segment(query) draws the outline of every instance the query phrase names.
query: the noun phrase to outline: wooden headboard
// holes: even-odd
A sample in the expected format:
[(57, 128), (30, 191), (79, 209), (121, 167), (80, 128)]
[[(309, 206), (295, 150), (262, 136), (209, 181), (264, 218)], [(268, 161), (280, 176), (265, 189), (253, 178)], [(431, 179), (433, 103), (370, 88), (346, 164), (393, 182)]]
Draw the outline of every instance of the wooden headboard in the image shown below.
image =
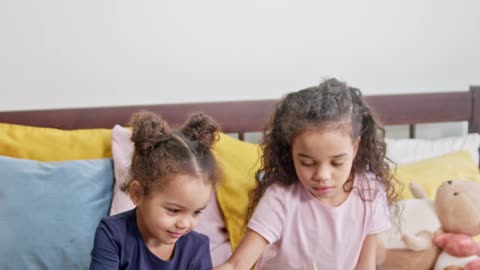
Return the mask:
[[(0, 122), (65, 129), (98, 128), (111, 128), (116, 124), (125, 124), (133, 113), (140, 110), (149, 110), (160, 114), (173, 126), (183, 123), (189, 114), (201, 111), (211, 115), (221, 126), (223, 132), (230, 133), (238, 133), (241, 140), (246, 132), (261, 131), (274, 109), (277, 100), (258, 100), (256, 101), (243, 101), (152, 105), (87, 108), (0, 112)], [(366, 96), (367, 101), (379, 115), (382, 122), (386, 125), (410, 125), (410, 138), (415, 136), (415, 124), (460, 121), (468, 121), (469, 127), (469, 132), (480, 132), (480, 86), (473, 86), (468, 90), (451, 92), (381, 95)]]

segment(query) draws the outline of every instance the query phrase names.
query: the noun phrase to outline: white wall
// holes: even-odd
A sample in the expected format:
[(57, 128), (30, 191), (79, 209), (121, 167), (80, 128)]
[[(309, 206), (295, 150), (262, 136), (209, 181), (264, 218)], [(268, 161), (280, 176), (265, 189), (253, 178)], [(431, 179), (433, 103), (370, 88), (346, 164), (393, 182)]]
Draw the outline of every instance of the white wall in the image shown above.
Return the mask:
[(363, 90), (365, 94), (433, 91), (466, 90), (472, 84), (480, 84), (480, 0), (423, 0), (385, 1), (257, 0), (227, 1), (223, 0), (167, 1), (84, 0), (80, 1), (54, 0), (1, 0), (0, 5), (0, 111), (10, 110), (202, 101), (244, 99), (277, 98), (286, 92), (300, 89), (317, 83), (327, 76), (336, 76)]

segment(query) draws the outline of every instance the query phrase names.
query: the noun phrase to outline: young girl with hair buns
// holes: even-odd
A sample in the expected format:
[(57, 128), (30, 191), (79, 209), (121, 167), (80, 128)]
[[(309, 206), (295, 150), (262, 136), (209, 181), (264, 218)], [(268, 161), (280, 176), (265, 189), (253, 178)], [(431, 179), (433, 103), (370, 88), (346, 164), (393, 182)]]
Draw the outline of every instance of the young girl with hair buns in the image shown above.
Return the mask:
[(218, 137), (218, 126), (211, 118), (202, 114), (197, 114), (190, 117), (180, 130), (171, 130), (165, 121), (155, 114), (148, 112), (141, 112), (133, 115), (131, 123), (133, 129), (131, 139), (135, 145), (131, 164), (129, 180), (121, 189), (128, 193), (136, 207), (132, 210), (102, 219), (96, 230), (90, 270), (109, 269), (159, 269), (163, 270), (172, 269), (211, 269), (212, 265), (209, 248), (209, 241), (207, 237), (191, 230), (197, 225), (202, 210), (206, 207), (218, 178), (218, 171), (211, 147)]

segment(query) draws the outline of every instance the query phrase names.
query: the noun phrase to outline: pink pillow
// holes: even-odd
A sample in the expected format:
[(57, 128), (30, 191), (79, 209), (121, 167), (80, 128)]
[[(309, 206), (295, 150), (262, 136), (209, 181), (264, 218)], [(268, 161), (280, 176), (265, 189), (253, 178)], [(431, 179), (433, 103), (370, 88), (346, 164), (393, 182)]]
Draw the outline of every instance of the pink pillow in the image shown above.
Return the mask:
[(135, 206), (128, 195), (120, 190), (121, 185), (126, 181), (130, 166), (133, 152), (133, 144), (130, 139), (131, 135), (131, 131), (129, 129), (116, 125), (115, 125), (112, 131), (112, 154), (114, 165), (114, 174), (115, 180), (113, 197), (110, 211), (110, 215), (114, 215), (134, 208)]
[[(112, 203), (110, 211), (110, 215), (112, 215), (132, 209), (135, 207), (129, 196), (120, 190), (121, 185), (126, 181), (130, 165), (133, 152), (133, 144), (130, 139), (132, 132), (128, 129), (116, 124), (112, 131), (112, 153), (114, 165), (114, 170), (115, 182)], [(225, 224), (216, 199), (216, 193), (211, 198), (206, 208), (201, 215), (199, 223), (195, 230), (200, 233), (204, 234), (210, 238), (210, 248), (213, 266), (216, 266), (226, 261), (232, 253)]]

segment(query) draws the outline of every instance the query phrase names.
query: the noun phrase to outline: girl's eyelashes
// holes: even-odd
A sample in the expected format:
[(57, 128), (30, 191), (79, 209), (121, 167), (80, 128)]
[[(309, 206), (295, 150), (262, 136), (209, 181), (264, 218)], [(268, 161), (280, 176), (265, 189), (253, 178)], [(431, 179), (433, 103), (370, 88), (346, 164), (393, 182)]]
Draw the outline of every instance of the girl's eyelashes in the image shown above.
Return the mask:
[(310, 167), (314, 165), (314, 163), (308, 162), (300, 162), (301, 165), (306, 167)]
[(171, 214), (176, 214), (180, 213), (180, 210), (178, 209), (171, 208), (167, 208), (167, 211)]
[[(180, 214), (181, 210), (180, 209), (170, 208), (166, 208), (169, 213), (169, 214), (174, 215)], [(193, 216), (197, 216), (201, 214), (202, 212), (202, 210), (198, 210), (193, 212)]]
[[(317, 165), (315, 164), (317, 163), (313, 162), (300, 161), (300, 164), (305, 167), (311, 167)], [(343, 161), (336, 161), (331, 163), (333, 167), (338, 167), (342, 166), (345, 162)]]
[(314, 166), (315, 164), (316, 163), (312, 160), (308, 159), (300, 159), (298, 160), (301, 165), (307, 167)]

